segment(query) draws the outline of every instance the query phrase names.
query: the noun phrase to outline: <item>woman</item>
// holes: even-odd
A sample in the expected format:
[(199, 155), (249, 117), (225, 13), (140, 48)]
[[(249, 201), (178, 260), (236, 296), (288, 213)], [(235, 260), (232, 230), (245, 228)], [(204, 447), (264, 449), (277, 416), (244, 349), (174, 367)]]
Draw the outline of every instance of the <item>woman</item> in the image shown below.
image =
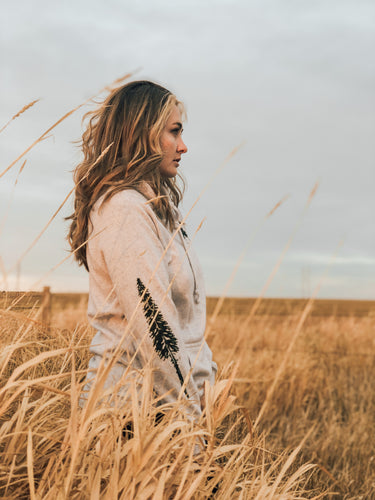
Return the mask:
[[(90, 322), (97, 332), (91, 343), (90, 375), (86, 390), (90, 387), (93, 375), (102, 361), (107, 362), (120, 345), (121, 351), (105, 382), (106, 389), (115, 386), (129, 367), (138, 385), (138, 395), (142, 394), (142, 380), (139, 375), (145, 367), (151, 365), (153, 373), (153, 388), (158, 404), (174, 402), (179, 396), (186, 400), (188, 413), (197, 418), (202, 411), (204, 382), (213, 383), (216, 371), (211, 352), (204, 339), (206, 304), (202, 274), (177, 208), (183, 196), (177, 182), (179, 164), (187, 149), (181, 137), (183, 106), (171, 92), (157, 84), (147, 81), (134, 81), (114, 90), (97, 110), (90, 113), (91, 117), (82, 139), (84, 159), (75, 170), (75, 208), (68, 237), (76, 258), (89, 272), (89, 295), (88, 314)], [(119, 389), (124, 397), (129, 396), (130, 387), (126, 384)]]

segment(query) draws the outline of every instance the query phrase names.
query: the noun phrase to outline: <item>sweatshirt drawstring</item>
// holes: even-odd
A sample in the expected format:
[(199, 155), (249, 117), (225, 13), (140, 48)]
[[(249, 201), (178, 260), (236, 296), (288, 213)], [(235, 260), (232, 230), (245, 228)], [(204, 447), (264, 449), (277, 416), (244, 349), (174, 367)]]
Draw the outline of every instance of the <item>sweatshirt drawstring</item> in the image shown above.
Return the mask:
[(197, 285), (195, 273), (189, 254), (185, 244), (184, 238), (186, 233), (187, 238), (187, 234), (181, 225), (180, 221), (177, 225), (181, 227), (179, 232), (181, 241), (183, 246), (185, 250), (185, 253), (187, 257), (193, 276), (194, 286), (193, 296), (195, 304), (197, 304), (200, 302), (200, 298), (199, 293), (197, 289)]

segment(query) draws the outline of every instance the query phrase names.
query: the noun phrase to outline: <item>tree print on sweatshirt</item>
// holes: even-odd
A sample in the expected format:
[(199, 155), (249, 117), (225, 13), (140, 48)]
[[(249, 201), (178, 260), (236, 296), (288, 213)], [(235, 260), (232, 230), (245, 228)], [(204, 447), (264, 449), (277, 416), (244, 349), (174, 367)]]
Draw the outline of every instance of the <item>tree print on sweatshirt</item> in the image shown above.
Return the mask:
[[(169, 325), (162, 315), (158, 307), (153, 300), (149, 291), (142, 282), (140, 278), (137, 278), (137, 283), (138, 293), (141, 299), (146, 319), (149, 325), (149, 332), (152, 339), (154, 348), (160, 359), (164, 360), (169, 359), (174, 367), (182, 387), (184, 379), (177, 361), (175, 354), (179, 352), (178, 342)], [(185, 393), (187, 397), (190, 397), (185, 387)]]

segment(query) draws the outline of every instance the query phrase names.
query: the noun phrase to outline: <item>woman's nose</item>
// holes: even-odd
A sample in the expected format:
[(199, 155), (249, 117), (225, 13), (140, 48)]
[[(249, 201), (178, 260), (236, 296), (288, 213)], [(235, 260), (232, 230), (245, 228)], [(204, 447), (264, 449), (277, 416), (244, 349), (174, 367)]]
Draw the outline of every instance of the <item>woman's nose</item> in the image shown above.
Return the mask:
[(188, 150), (187, 146), (185, 144), (181, 138), (178, 144), (177, 151), (182, 154), (187, 152)]

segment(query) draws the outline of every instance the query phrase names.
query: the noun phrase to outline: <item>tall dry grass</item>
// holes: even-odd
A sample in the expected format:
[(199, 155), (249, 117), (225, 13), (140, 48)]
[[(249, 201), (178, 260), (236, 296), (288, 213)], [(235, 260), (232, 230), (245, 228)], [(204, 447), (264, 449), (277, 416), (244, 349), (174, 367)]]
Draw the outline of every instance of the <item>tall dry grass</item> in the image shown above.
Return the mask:
[[(167, 498), (309, 498), (318, 495), (318, 489), (309, 488), (314, 470), (310, 460), (301, 460), (305, 436), (290, 451), (271, 449), (263, 432), (254, 431), (248, 414), (249, 404), (242, 408), (233, 393), (238, 391), (238, 378), (243, 378), (241, 366), (236, 378), (232, 363), (222, 363), (221, 375), (213, 388), (207, 388), (205, 413), (197, 424), (188, 420), (182, 401), (171, 408), (156, 407), (146, 395), (141, 403), (134, 396), (129, 403), (120, 403), (111, 391), (112, 405), (103, 400), (103, 392), (94, 389), (86, 406), (82, 410), (77, 404), (89, 358), (88, 347), (92, 332), (83, 324), (72, 330), (60, 328), (45, 329), (41, 323), (4, 311), (1, 318), (0, 441), (0, 498), (60, 499)], [(123, 430), (130, 421), (134, 424), (134, 435), (123, 436)], [(156, 412), (165, 409), (166, 417), (155, 426)], [(149, 383), (149, 374), (144, 372), (144, 384)], [(217, 358), (224, 354), (224, 350), (218, 349)]]
[[(177, 405), (160, 424), (155, 425), (156, 408), (150, 401), (114, 406), (98, 402), (99, 394), (95, 395), (91, 409), (85, 412), (78, 407), (78, 397), (89, 357), (88, 346), (92, 333), (85, 323), (84, 307), (63, 311), (53, 311), (54, 329), (45, 329), (40, 323), (9, 312), (2, 312), (0, 379), (0, 498), (209, 498), (216, 486), (213, 498), (364, 498), (375, 498), (375, 471), (374, 464), (375, 398), (372, 386), (375, 374), (375, 317), (312, 317), (307, 320), (292, 350), (256, 428), (254, 424), (267, 398), (267, 393), (284, 358), (301, 314), (253, 316), (244, 339), (233, 356), (233, 342), (246, 317), (228, 312), (218, 316), (212, 327), (209, 341), (220, 367), (219, 382), (207, 395), (207, 410), (198, 425), (187, 421), (183, 405)], [(135, 422), (135, 436), (130, 439), (122, 437), (122, 430), (128, 421)], [(199, 458), (193, 454), (198, 439), (208, 442)]]
[[(269, 402), (265, 408), (256, 431), (265, 435), (267, 445), (273, 452), (278, 453), (293, 449), (310, 432), (294, 465), (310, 461), (317, 465), (317, 470), (310, 478), (306, 487), (321, 492), (328, 489), (336, 494), (336, 498), (351, 499), (375, 499), (375, 394), (373, 387), (375, 376), (375, 320), (374, 316), (362, 317), (332, 317), (312, 317), (307, 320), (286, 362)], [(251, 419), (255, 422), (267, 398), (267, 393), (284, 358), (300, 318), (300, 314), (285, 316), (266, 315), (254, 317), (240, 347), (236, 351), (235, 357), (240, 363), (238, 375), (234, 382), (234, 392), (239, 402), (249, 409)], [(227, 314), (216, 322), (210, 342), (219, 364), (225, 363), (232, 352), (233, 341), (243, 322), (244, 317)]]

